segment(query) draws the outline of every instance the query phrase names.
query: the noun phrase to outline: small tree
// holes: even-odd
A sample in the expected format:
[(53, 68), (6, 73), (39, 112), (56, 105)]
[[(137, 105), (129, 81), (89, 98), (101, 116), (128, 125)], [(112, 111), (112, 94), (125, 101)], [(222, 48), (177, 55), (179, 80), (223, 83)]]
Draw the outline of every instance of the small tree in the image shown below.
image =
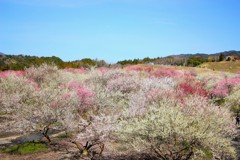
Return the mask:
[(223, 61), (224, 59), (224, 55), (222, 54), (220, 54), (219, 59), (219, 61)]
[(214, 62), (214, 58), (210, 56), (207, 58), (208, 62)]

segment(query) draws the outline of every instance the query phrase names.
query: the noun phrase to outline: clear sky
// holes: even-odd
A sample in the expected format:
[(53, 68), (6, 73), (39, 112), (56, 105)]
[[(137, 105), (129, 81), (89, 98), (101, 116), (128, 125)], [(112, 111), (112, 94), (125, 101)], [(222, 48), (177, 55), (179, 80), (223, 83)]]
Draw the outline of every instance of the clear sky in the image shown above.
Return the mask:
[(119, 60), (128, 59), (150, 57), (160, 57), (174, 54), (189, 53), (214, 53), (229, 50), (240, 50), (240, 0), (0, 0), (0, 52), (8, 54), (21, 54), (43, 56), (57, 56), (65, 61), (81, 59), (86, 57), (96, 59), (103, 59), (109, 62), (115, 62)]

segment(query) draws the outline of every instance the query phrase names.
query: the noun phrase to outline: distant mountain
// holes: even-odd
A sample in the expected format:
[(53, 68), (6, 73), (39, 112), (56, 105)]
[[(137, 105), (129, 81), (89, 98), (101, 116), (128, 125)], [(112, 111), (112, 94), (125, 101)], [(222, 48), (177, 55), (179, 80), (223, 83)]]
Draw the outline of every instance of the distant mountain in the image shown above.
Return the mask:
[(1, 52), (0, 51), (0, 56), (4, 56), (5, 54)]
[(240, 51), (230, 50), (232, 51), (227, 51), (221, 52), (214, 54), (210, 54), (213, 56), (220, 56), (218, 55), (222, 54), (226, 57), (227, 56), (238, 56), (239, 57), (240, 55)]
[(210, 55), (208, 54), (201, 53), (198, 53), (194, 54), (182, 54), (174, 55), (170, 55), (173, 57), (184, 58), (188, 58), (193, 56), (206, 58)]
[(221, 54), (225, 57), (230, 56), (236, 56), (240, 57), (240, 51), (230, 50), (232, 51), (227, 51), (216, 53), (211, 54), (201, 53), (189, 54), (185, 54), (171, 55), (172, 57), (185, 58), (194, 57), (192, 56), (197, 57), (207, 58), (213, 56), (211, 57), (218, 56)]

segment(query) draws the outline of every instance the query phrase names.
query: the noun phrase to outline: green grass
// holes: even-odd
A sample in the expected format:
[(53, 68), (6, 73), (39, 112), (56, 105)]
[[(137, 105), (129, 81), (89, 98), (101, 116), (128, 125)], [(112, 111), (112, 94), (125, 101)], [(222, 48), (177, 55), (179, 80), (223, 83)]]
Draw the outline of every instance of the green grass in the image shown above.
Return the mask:
[(3, 112), (0, 112), (0, 115), (5, 115), (7, 113)]
[(69, 132), (68, 133), (64, 133), (57, 135), (57, 138), (69, 138), (75, 133)]
[(213, 154), (212, 151), (206, 148), (204, 149), (202, 149), (202, 151), (205, 155), (205, 159), (207, 160), (211, 160), (213, 158)]
[(19, 145), (14, 145), (4, 149), (5, 154), (6, 153), (15, 154), (29, 154), (38, 152), (45, 151), (48, 149), (47, 145), (45, 143), (35, 142), (25, 142), (27, 143), (17, 144)]
[(62, 134), (60, 134), (56, 137), (59, 138), (69, 138), (71, 136), (65, 133)]

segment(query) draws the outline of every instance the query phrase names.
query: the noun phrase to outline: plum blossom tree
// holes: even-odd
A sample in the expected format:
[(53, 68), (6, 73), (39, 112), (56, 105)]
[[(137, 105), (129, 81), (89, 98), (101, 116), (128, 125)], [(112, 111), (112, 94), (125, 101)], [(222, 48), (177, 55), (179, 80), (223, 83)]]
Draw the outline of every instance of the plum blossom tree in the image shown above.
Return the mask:
[(33, 93), (35, 92), (35, 87), (32, 82), (31, 84), (25, 77), (19, 77), (11, 74), (4, 78), (0, 78), (0, 111), (1, 115), (4, 115), (8, 120), (1, 124), (0, 130), (5, 132), (5, 131), (9, 132), (13, 131), (14, 132), (19, 131), (19, 122), (21, 118), (18, 111), (27, 111), (23, 108), (27, 108), (30, 107), (34, 105), (35, 97)]
[(225, 98), (224, 106), (231, 109), (234, 113), (239, 114), (240, 112), (240, 86), (236, 86), (232, 89), (232, 93), (226, 97)]
[(0, 82), (1, 89), (1, 94), (0, 103), (2, 104), (1, 111), (6, 114), (11, 115), (11, 121), (9, 121), (9, 125), (5, 125), (2, 129), (6, 129), (10, 124), (11, 128), (7, 131), (15, 131), (25, 133), (36, 131), (40, 131), (47, 139), (50, 143), (51, 140), (48, 134), (50, 128), (56, 129), (60, 130), (67, 129), (63, 123), (63, 119), (68, 117), (68, 121), (76, 119), (74, 112), (80, 113), (88, 107), (86, 106), (91, 106), (92, 100), (92, 93), (80, 83), (73, 81), (71, 81), (66, 84), (66, 80), (60, 75), (64, 72), (59, 72), (55, 66), (49, 66), (44, 64), (37, 68), (33, 67), (26, 69), (26, 76), (19, 77), (14, 74), (1, 79)]
[(189, 95), (197, 95), (201, 96), (208, 97), (208, 93), (204, 88), (203, 84), (200, 82), (192, 81), (191, 83), (189, 82), (183, 82), (178, 85), (178, 90), (180, 90), (182, 94)]
[(149, 73), (153, 71), (153, 67), (151, 66), (145, 66), (134, 65), (126, 67), (126, 70), (129, 71), (139, 71), (137, 72), (141, 71), (148, 72)]
[(47, 64), (44, 63), (38, 67), (33, 66), (29, 68), (26, 68), (25, 70), (25, 74), (26, 78), (30, 79), (39, 84), (44, 82), (53, 81), (53, 79), (57, 80), (58, 74), (58, 69), (56, 65), (52, 64), (51, 65)]
[(229, 138), (234, 134), (234, 129), (230, 115), (227, 109), (217, 107), (210, 103), (203, 97), (193, 97), (185, 99), (184, 105), (173, 100), (165, 99), (151, 105), (146, 109), (144, 114), (140, 115), (133, 114), (129, 114), (129, 111), (135, 112), (131, 110), (127, 110), (124, 117), (119, 120), (119, 125), (115, 133), (122, 142), (134, 148), (138, 152), (139, 152), (154, 156), (160, 159), (180, 160), (183, 159), (204, 159), (221, 158), (225, 155), (231, 156), (235, 155), (234, 149), (231, 145), (231, 141)]
[(158, 77), (181, 77), (182, 75), (179, 71), (168, 68), (160, 68), (158, 69), (152, 73), (153, 76)]

